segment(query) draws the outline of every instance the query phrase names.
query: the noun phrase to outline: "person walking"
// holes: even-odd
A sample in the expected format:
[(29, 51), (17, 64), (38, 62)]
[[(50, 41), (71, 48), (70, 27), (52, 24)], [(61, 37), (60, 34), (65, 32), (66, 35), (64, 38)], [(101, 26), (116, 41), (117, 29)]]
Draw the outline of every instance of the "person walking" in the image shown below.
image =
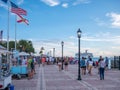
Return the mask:
[(37, 62), (39, 67), (40, 67), (41, 59), (40, 57), (37, 57)]
[(106, 64), (105, 63), (104, 59), (101, 59), (99, 63), (99, 68), (100, 80), (104, 80), (104, 72)]
[(100, 71), (99, 62), (103, 59), (101, 55), (98, 60), (98, 75)]
[(92, 57), (88, 56), (86, 66), (86, 67), (89, 72), (89, 62), (91, 58)]
[(108, 57), (105, 57), (105, 64), (106, 64), (105, 69), (107, 72), (108, 69), (109, 61)]
[(46, 58), (44, 57), (43, 56), (41, 60), (42, 62), (42, 66), (45, 66)]
[(31, 65), (32, 59), (30, 56), (27, 62), (27, 67), (28, 75), (28, 79), (30, 79), (34, 76), (31, 75), (33, 75), (31, 71), (32, 71)]
[(86, 62), (84, 57), (82, 57), (82, 60), (80, 62), (81, 69), (82, 71), (82, 75), (85, 75), (86, 73)]
[(93, 61), (91, 57), (88, 62), (88, 74), (92, 75), (92, 73)]
[(62, 62), (59, 58), (58, 60), (58, 64), (57, 62), (59, 69), (60, 72), (62, 68)]
[(68, 64), (69, 60), (68, 62), (68, 57), (66, 57), (64, 63), (65, 67), (65, 71), (68, 71)]

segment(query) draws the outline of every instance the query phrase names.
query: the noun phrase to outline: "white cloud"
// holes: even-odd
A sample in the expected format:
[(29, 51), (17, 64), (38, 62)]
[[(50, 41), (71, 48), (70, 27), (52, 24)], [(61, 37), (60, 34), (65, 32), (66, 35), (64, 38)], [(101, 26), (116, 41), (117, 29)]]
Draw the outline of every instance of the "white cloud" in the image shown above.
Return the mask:
[(63, 2), (62, 7), (67, 8), (68, 8), (68, 3), (64, 3)]
[[(113, 43), (120, 44), (119, 39), (120, 41), (120, 36), (114, 36), (109, 33), (111, 32), (102, 33), (104, 32), (99, 32), (99, 34), (92, 35), (92, 36), (88, 34), (83, 34), (81, 38), (81, 40), (85, 41), (94, 42), (109, 42)], [(77, 37), (73, 36), (68, 37), (71, 39), (77, 39)]]
[(88, 0), (41, 0), (41, 1), (50, 6), (56, 6), (61, 4), (62, 7), (67, 8), (69, 4), (70, 7), (71, 6), (75, 6), (79, 4), (86, 4), (91, 2)]
[[(34, 41), (33, 39), (33, 44), (35, 48), (35, 49), (37, 52), (38, 53), (39, 52), (41, 47), (44, 47), (45, 49), (45, 53), (49, 52), (51, 50), (53, 53), (53, 48), (55, 48), (55, 52), (56, 56), (61, 56), (61, 50), (62, 46), (61, 45), (61, 40), (54, 40), (56, 41), (50, 40), (44, 40)], [(74, 56), (77, 51), (77, 49), (74, 42), (68, 41), (64, 41), (64, 56)]]
[(71, 36), (68, 38), (72, 39), (76, 39), (76, 37), (75, 36)]
[(108, 27), (109, 26), (111, 28), (120, 28), (120, 14), (118, 14), (113, 12), (111, 13), (107, 13), (106, 16), (111, 18), (109, 19), (111, 20), (106, 21), (102, 20), (99, 18), (95, 18), (95, 22), (100, 26), (103, 26)]
[(95, 22), (100, 26), (107, 26), (107, 23), (106, 23), (102, 20), (99, 18), (95, 18)]
[(110, 21), (111, 19), (111, 24), (113, 28), (120, 28), (120, 14), (119, 14), (112, 12), (113, 13), (108, 13), (105, 15), (111, 18)]
[[(84, 50), (89, 50), (87, 51), (93, 53), (94, 56), (101, 56), (99, 55), (106, 56), (111, 56), (118, 55), (120, 50), (120, 36), (114, 36), (109, 33), (110, 32), (104, 33), (100, 32), (102, 33), (96, 34), (98, 35), (91, 36), (87, 34), (82, 35), (81, 40), (82, 40), (81, 43), (81, 51), (82, 53), (86, 51)], [(45, 49), (45, 54), (51, 51), (52, 56), (53, 54), (53, 48), (55, 48), (55, 55), (57, 56), (61, 56), (61, 47), (62, 49), (61, 42), (63, 40), (40, 40), (28, 39), (31, 40), (33, 42), (33, 46), (34, 46), (36, 52), (39, 53), (41, 47), (44, 47)], [(65, 39), (64, 40), (64, 56), (75, 56), (75, 53), (79, 52), (78, 51), (78, 40), (77, 36), (70, 36), (69, 38)], [(105, 46), (102, 44), (105, 43)], [(15, 39), (11, 39), (9, 40), (13, 40)]]
[[(81, 38), (81, 51), (84, 52), (86, 50), (88, 50), (88, 52), (92, 52), (94, 55), (95, 56), (101, 56), (99, 55), (106, 56), (111, 56), (118, 55), (120, 50), (120, 41), (119, 43), (120, 39), (120, 36), (113, 35), (109, 32), (103, 33), (104, 32), (99, 32), (101, 33), (95, 35), (91, 34), (93, 35), (87, 34), (83, 34)], [(75, 50), (77, 51), (77, 39), (79, 39), (75, 36), (70, 36), (69, 38), (71, 41), (72, 42), (76, 43), (76, 45), (74, 45), (74, 49), (71, 50)], [(70, 47), (71, 43), (70, 45), (67, 47)], [(76, 46), (76, 49), (75, 48)]]
[(81, 3), (87, 4), (91, 2), (88, 0), (77, 0), (72, 4), (74, 5), (83, 4)]
[[(117, 55), (119, 53), (120, 49), (119, 45), (120, 47), (119, 39), (120, 41), (120, 36), (115, 36), (111, 35), (108, 31), (107, 33), (99, 33), (98, 35), (90, 36), (86, 34), (86, 36), (82, 36), (81, 41), (82, 39), (81, 44), (82, 42), (81, 48), (81, 52), (85, 52), (83, 51), (88, 50), (88, 52), (91, 52), (95, 55), (93, 56), (101, 56), (99, 55), (106, 56), (110, 56)], [(56, 56), (61, 56), (61, 40), (35, 40), (37, 41), (33, 40), (32, 40), (36, 51), (39, 52), (41, 47), (44, 47), (45, 49), (45, 53), (49, 52), (51, 49), (52, 53), (54, 51), (52, 51), (54, 47), (55, 49), (56, 53), (55, 51)], [(74, 36), (70, 36), (69, 38), (64, 40), (64, 56), (75, 56), (75, 53), (79, 52), (78, 51), (78, 40), (77, 40), (78, 38)], [(103, 43), (106, 43), (107, 45), (103, 47), (102, 46)], [(98, 44), (102, 44), (100, 45), (98, 47)], [(84, 41), (85, 43), (85, 44), (83, 43)]]
[(50, 6), (56, 6), (60, 4), (59, 0), (40, 0)]
[(103, 34), (104, 35), (100, 34), (99, 36), (93, 36), (89, 37), (91, 36), (85, 37), (84, 37), (81, 39), (85, 41), (98, 42), (110, 42), (116, 44), (120, 44), (119, 39), (120, 41), (120, 36), (114, 36), (106, 34), (107, 35)]

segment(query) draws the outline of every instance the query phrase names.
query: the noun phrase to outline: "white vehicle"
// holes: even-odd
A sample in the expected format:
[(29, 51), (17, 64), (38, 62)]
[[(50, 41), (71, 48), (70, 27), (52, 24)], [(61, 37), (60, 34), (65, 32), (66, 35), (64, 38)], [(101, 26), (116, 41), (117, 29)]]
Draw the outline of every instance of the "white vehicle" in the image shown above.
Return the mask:
[(4, 48), (3, 49), (1, 45), (0, 48), (0, 90), (2, 89), (3, 90), (9, 88), (9, 84), (10, 85), (12, 81), (10, 71), (10, 61), (9, 63), (10, 59), (8, 61), (7, 59), (7, 54), (11, 53)]

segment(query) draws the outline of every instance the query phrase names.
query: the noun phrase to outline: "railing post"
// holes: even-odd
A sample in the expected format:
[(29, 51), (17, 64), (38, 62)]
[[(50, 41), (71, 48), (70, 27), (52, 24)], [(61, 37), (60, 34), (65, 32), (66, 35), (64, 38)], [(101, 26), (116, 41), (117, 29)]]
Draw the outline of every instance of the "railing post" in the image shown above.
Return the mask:
[(119, 57), (119, 71), (120, 69), (120, 55)]
[(114, 68), (116, 68), (116, 56), (114, 56)]

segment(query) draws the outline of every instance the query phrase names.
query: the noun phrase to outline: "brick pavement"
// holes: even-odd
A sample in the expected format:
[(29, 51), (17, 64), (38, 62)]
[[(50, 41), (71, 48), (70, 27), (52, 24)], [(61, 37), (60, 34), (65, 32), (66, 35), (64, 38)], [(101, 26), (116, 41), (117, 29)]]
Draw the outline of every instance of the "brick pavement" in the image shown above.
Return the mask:
[(58, 71), (58, 67), (55, 65), (47, 65), (44, 67), (40, 67), (36, 66), (36, 70), (37, 74), (35, 74), (33, 79), (29, 80), (26, 79), (28, 78), (23, 78), (19, 80), (15, 80), (14, 78), (13, 83), (15, 87), (15, 90), (120, 90), (120, 71), (118, 70), (109, 70), (105, 72), (105, 80), (99, 80), (99, 75), (97, 73), (97, 69), (95, 68), (93, 68), (93, 74), (92, 76), (88, 75), (82, 75), (82, 81), (78, 81), (77, 79), (78, 73), (78, 66), (76, 65), (69, 65), (69, 70), (67, 71)]

